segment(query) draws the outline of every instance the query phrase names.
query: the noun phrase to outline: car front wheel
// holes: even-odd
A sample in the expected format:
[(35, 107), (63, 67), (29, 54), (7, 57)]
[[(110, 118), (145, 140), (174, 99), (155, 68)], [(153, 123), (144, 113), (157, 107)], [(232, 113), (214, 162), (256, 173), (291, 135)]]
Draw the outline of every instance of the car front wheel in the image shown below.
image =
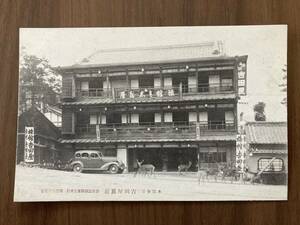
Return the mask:
[(73, 171), (79, 173), (83, 172), (82, 171), (82, 166), (79, 164), (75, 164), (73, 167)]
[(118, 173), (119, 168), (115, 165), (111, 165), (109, 168), (109, 172), (112, 174), (114, 174)]

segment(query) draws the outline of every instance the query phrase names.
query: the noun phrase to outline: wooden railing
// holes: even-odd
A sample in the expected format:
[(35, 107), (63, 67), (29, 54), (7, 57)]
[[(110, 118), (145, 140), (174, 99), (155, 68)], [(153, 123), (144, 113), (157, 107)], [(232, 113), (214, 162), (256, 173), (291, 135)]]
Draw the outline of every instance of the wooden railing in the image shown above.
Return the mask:
[(77, 88), (76, 95), (78, 97), (98, 97), (107, 98), (112, 96), (112, 91), (111, 89), (103, 88), (90, 88), (86, 90), (78, 89)]
[(128, 99), (134, 99), (157, 98), (168, 98), (181, 97), (182, 95), (186, 95), (204, 93), (222, 93), (231, 92), (235, 90), (231, 84), (209, 83), (201, 83), (197, 85), (182, 85), (175, 87), (151, 87), (129, 88), (115, 88), (111, 89), (103, 88), (90, 88), (86, 90), (77, 89), (77, 97), (96, 97), (109, 98), (113, 98), (117, 100)]
[[(100, 135), (100, 139), (113, 140), (125, 140), (148, 139), (196, 139), (196, 129), (197, 123), (189, 122), (181, 122), (161, 123), (151, 123), (129, 124), (113, 124), (99, 125)], [(214, 135), (218, 132), (224, 133), (225, 132), (231, 132), (235, 131), (235, 126), (234, 121), (209, 121), (205, 122), (199, 122), (200, 134), (203, 135)], [(78, 125), (76, 128), (76, 134), (80, 137), (96, 137), (96, 125), (86, 124), (88, 125)]]
[(198, 93), (223, 93), (230, 92), (234, 91), (233, 85), (229, 84), (211, 83), (201, 83), (197, 85), (199, 86), (194, 85), (184, 86), (183, 85), (182, 90), (183, 94)]

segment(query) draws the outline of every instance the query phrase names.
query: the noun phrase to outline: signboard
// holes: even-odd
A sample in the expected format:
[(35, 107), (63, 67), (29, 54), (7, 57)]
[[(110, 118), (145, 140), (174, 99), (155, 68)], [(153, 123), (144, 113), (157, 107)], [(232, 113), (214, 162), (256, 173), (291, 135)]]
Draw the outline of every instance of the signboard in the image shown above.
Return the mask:
[(238, 68), (237, 66), (238, 72), (238, 93), (241, 97), (242, 96), (246, 95), (246, 76), (247, 78), (246, 73), (247, 71), (246, 62), (242, 62), (242, 61), (238, 63)]
[(34, 127), (25, 127), (25, 135), (24, 152), (24, 161), (27, 162), (34, 162)]
[(236, 167), (238, 171), (244, 171), (245, 166), (245, 162), (246, 148), (245, 134), (239, 134), (237, 135), (236, 144)]
[(143, 89), (136, 89), (122, 90), (118, 90), (117, 92), (117, 96), (115, 97), (122, 99), (131, 98), (129, 99), (140, 98), (153, 98), (172, 97), (177, 95), (179, 94), (175, 93), (175, 90), (171, 88), (172, 89), (158, 89), (160, 88), (150, 89), (145, 88)]

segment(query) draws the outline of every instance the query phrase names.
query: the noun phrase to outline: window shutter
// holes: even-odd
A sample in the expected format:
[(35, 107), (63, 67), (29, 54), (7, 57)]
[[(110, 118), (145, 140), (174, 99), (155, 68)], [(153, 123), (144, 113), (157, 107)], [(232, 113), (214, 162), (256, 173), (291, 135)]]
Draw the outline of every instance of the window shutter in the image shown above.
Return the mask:
[(131, 79), (130, 84), (132, 89), (139, 88), (139, 80), (137, 79)]
[(197, 122), (197, 112), (189, 112), (189, 122)]
[(127, 114), (122, 114), (121, 121), (122, 119), (122, 123), (127, 123)]
[(207, 124), (208, 120), (208, 113), (206, 112), (199, 112), (199, 120), (200, 124)]
[(164, 77), (164, 87), (172, 87), (172, 77)]
[(84, 91), (88, 91), (89, 89), (89, 82), (87, 81), (82, 81), (81, 84), (81, 90)]
[(154, 77), (154, 87), (156, 88), (160, 88), (161, 86), (161, 81), (160, 77)]
[(218, 75), (210, 75), (209, 78), (209, 87), (210, 87), (214, 88), (219, 87), (220, 83), (220, 76)]
[(71, 98), (75, 97), (75, 84), (73, 76), (66, 76), (66, 75), (62, 77), (62, 98)]
[(90, 124), (93, 125), (97, 124), (97, 115), (95, 114), (91, 114), (90, 117)]
[(161, 113), (155, 113), (155, 123), (161, 123), (162, 122), (161, 119)]
[(103, 114), (101, 116), (101, 124), (106, 124), (106, 116), (107, 115)]
[(131, 114), (131, 123), (139, 123), (139, 114)]
[(195, 90), (197, 83), (196, 76), (195, 75), (191, 75), (189, 76), (188, 77), (188, 87), (190, 88), (194, 88)]
[(234, 124), (234, 113), (231, 111), (226, 111), (225, 114), (225, 122), (227, 126), (233, 126)]
[(164, 115), (164, 121), (167, 122), (173, 122), (173, 114), (170, 112), (166, 113)]

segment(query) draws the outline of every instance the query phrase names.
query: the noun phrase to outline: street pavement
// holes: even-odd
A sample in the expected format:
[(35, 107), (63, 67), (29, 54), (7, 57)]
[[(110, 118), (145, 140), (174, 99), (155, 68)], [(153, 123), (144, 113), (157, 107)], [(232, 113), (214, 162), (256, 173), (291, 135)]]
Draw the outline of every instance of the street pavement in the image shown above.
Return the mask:
[(123, 174), (89, 173), (78, 173), (38, 168), (32, 168), (17, 166), (16, 170), (15, 193), (14, 197), (15, 201), (107, 201), (111, 200), (116, 201), (139, 201), (143, 200), (148, 201), (157, 201), (161, 200), (178, 201), (223, 201), (227, 200), (231, 201), (250, 200), (283, 200), (287, 199), (287, 186), (283, 185), (272, 185), (252, 184), (240, 182), (223, 181), (219, 180), (217, 182), (212, 178), (207, 181), (202, 181), (199, 185), (196, 173), (191, 172), (180, 175), (177, 173), (156, 173), (152, 176), (129, 173)]

